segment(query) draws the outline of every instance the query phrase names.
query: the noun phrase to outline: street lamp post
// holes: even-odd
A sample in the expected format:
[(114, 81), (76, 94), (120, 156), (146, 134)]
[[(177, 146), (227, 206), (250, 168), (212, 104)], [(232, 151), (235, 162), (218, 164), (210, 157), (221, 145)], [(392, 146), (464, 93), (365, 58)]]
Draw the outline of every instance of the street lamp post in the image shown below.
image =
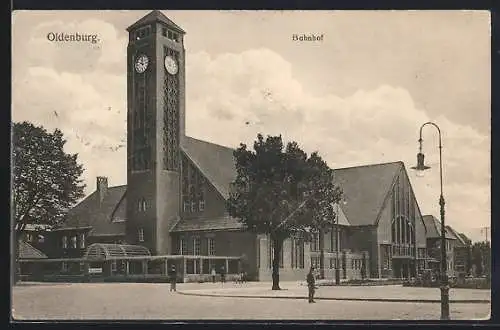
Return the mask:
[(424, 155), (422, 151), (422, 130), (427, 125), (432, 125), (438, 130), (439, 138), (439, 153), (440, 175), (440, 194), (439, 203), (440, 207), (441, 227), (441, 284), (440, 288), (441, 292), (441, 320), (448, 320), (450, 316), (449, 309), (449, 286), (447, 272), (446, 244), (445, 229), (445, 202), (443, 194), (443, 181), (442, 158), (442, 144), (441, 131), (438, 125), (432, 122), (426, 122), (420, 127), (419, 146), (419, 152), (417, 155), (417, 165), (411, 168), (420, 171), (428, 170), (431, 167), (424, 165)]
[(339, 252), (340, 248), (339, 241), (339, 205), (337, 201), (336, 206), (336, 240), (335, 238), (336, 244), (336, 255), (335, 276), (335, 281), (336, 285), (340, 285), (340, 269)]

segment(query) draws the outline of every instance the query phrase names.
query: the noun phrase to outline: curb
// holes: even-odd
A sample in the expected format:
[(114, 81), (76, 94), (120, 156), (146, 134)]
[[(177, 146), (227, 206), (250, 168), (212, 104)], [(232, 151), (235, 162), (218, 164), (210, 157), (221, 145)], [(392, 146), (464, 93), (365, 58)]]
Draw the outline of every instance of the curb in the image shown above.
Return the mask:
[[(408, 299), (386, 298), (344, 298), (322, 297), (316, 297), (316, 300), (344, 301), (354, 301), (377, 302), (392, 302), (415, 303), (439, 303), (442, 301), (438, 299)], [(285, 299), (306, 300), (308, 297), (290, 296), (273, 296), (251, 295), (253, 296), (245, 295), (230, 295), (214, 294), (192, 293), (177, 291), (178, 294), (190, 296), (218, 297), (231, 298), (249, 298), (272, 299)], [(466, 300), (450, 300), (449, 303), (474, 303), (491, 304), (491, 300), (471, 299)]]

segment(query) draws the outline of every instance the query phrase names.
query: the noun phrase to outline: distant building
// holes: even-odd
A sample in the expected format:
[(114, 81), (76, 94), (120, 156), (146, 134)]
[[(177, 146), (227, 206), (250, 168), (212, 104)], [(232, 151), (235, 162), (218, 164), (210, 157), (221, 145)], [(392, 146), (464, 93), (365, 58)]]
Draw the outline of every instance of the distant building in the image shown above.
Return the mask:
[[(427, 246), (428, 256), (430, 257), (429, 264), (430, 268), (434, 270), (439, 271), (441, 267), (441, 222), (432, 215), (426, 215), (423, 217), (427, 230)], [(446, 254), (447, 272), (449, 276), (455, 275), (455, 247), (457, 238), (449, 226), (445, 226)]]

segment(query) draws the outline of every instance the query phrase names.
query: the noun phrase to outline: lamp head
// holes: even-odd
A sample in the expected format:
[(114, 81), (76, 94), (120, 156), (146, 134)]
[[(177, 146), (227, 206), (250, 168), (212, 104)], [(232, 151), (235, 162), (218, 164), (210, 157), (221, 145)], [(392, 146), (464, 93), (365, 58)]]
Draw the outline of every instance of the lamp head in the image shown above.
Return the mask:
[(413, 169), (419, 171), (417, 172), (422, 172), (430, 168), (430, 167), (425, 165), (424, 160), (424, 154), (420, 152), (417, 155), (417, 165), (411, 168)]

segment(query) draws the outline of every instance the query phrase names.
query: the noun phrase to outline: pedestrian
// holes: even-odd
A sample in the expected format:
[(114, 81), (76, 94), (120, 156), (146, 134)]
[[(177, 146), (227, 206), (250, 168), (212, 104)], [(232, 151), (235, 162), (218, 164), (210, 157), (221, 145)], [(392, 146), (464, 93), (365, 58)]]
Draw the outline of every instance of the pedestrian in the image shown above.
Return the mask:
[(215, 283), (216, 281), (216, 272), (215, 267), (212, 267), (211, 274), (212, 278), (212, 282)]
[(308, 299), (309, 303), (315, 303), (314, 299), (315, 287), (314, 267), (311, 267), (309, 272), (307, 275), (306, 279), (308, 287)]
[(221, 283), (225, 283), (225, 269), (223, 265), (221, 268), (220, 274), (221, 278)]
[(172, 265), (169, 276), (170, 278), (170, 292), (175, 291), (176, 291), (177, 272), (175, 265)]

